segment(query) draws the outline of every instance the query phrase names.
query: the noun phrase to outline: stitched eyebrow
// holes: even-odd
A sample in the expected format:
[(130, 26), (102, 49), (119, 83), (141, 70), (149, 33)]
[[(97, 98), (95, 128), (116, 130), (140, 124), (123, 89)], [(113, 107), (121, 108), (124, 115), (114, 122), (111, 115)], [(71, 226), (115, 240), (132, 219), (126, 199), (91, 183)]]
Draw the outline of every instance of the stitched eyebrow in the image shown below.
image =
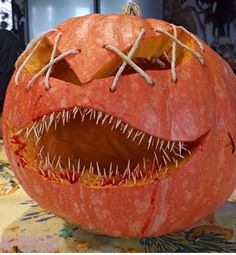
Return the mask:
[[(191, 52), (199, 61), (203, 66), (204, 64), (204, 60), (201, 54), (196, 51), (195, 49), (191, 48), (185, 44), (177, 38), (177, 28), (181, 29), (189, 35), (198, 45), (202, 52), (204, 49), (203, 45), (193, 34), (183, 27), (181, 26), (176, 26), (172, 23), (171, 25), (173, 29), (173, 35), (168, 32), (168, 31), (161, 29), (155, 29), (157, 32), (162, 33), (167, 36), (172, 40), (172, 59), (170, 60), (167, 54), (164, 51), (164, 55), (171, 65), (171, 69), (172, 81), (175, 82), (177, 81), (176, 68), (176, 46), (177, 44), (181, 46), (183, 48)], [(113, 52), (122, 58), (124, 61), (121, 66), (117, 72), (113, 81), (110, 88), (111, 92), (114, 92), (116, 88), (119, 79), (127, 64), (128, 64), (146, 80), (149, 85), (153, 85), (154, 83), (153, 79), (141, 68), (136, 64), (131, 59), (138, 47), (142, 39), (145, 32), (145, 31), (146, 30), (142, 29), (133, 46), (127, 56), (123, 54), (120, 50), (115, 47), (111, 45), (106, 45), (105, 48), (112, 51)], [(165, 64), (161, 61), (162, 60), (157, 59), (156, 61), (161, 65)]]
[(116, 48), (110, 45), (106, 45), (105, 48), (112, 51), (124, 59), (124, 61), (117, 72), (111, 86), (111, 91), (114, 92), (117, 85), (119, 79), (127, 64), (129, 64), (146, 80), (148, 84), (152, 85), (153, 83), (153, 81), (151, 77), (150, 77), (139, 67), (131, 60), (132, 57), (136, 51), (140, 43), (142, 38), (145, 33), (145, 31), (146, 30), (142, 29), (134, 44), (132, 48), (126, 57), (126, 58), (123, 56), (121, 51), (120, 51)]
[[(47, 31), (40, 34), (33, 39), (28, 45), (25, 50), (22, 54), (18, 59), (16, 63), (16, 67), (18, 67), (19, 60), (27, 54), (29, 50), (33, 49), (25, 59), (18, 69), (15, 76), (15, 84), (18, 85), (19, 81), (19, 77), (24, 68), (36, 51), (39, 45), (44, 38), (50, 33), (54, 32), (58, 32), (58, 33), (54, 41), (53, 49), (51, 55), (49, 63), (40, 70), (34, 76), (28, 83), (26, 87), (28, 91), (36, 79), (46, 71), (46, 75), (44, 81), (46, 90), (50, 88), (49, 79), (54, 64), (58, 62), (67, 56), (73, 54), (78, 54), (80, 51), (73, 49), (67, 51), (56, 57), (56, 51), (62, 34), (63, 33), (56, 29), (51, 29)], [(182, 26), (176, 26), (171, 24), (173, 31), (173, 35), (167, 31), (159, 28), (155, 29), (155, 31), (163, 34), (169, 37), (172, 41), (172, 56), (170, 60), (169, 57), (164, 51), (163, 53), (168, 62), (170, 62), (171, 66), (171, 71), (172, 81), (175, 82), (177, 81), (176, 68), (176, 44), (181, 45), (180, 46), (193, 54), (199, 61), (204, 66), (204, 60), (202, 55), (194, 49), (190, 47), (181, 41), (177, 37), (177, 28), (181, 29), (186, 33), (197, 43), (199, 47), (202, 52), (204, 51), (204, 47), (202, 43), (190, 32)], [(111, 45), (106, 45), (104, 48), (113, 52), (123, 59), (124, 61), (118, 70), (112, 83), (110, 90), (114, 92), (118, 83), (119, 79), (127, 64), (128, 64), (145, 79), (148, 85), (152, 86), (154, 83), (153, 79), (141, 68), (131, 59), (134, 54), (138, 48), (143, 37), (146, 32), (142, 28), (130, 51), (127, 56), (117, 48)], [(158, 58), (154, 60), (160, 65), (166, 65)]]
[[(36, 51), (38, 46), (41, 42), (41, 40), (45, 38), (50, 32), (58, 32), (58, 33), (54, 41), (54, 44), (49, 63), (42, 68), (39, 72), (35, 74), (33, 78), (29, 81), (26, 87), (28, 91), (32, 85), (33, 85), (34, 81), (38, 79), (40, 75), (41, 75), (46, 71), (47, 71), (44, 82), (45, 82), (45, 88), (48, 89), (50, 88), (49, 82), (49, 78), (52, 71), (53, 65), (61, 60), (67, 56), (73, 54), (77, 54), (80, 52), (77, 50), (69, 50), (61, 54), (57, 57), (55, 59), (57, 47), (59, 43), (60, 37), (61, 39), (62, 33), (58, 30), (53, 29), (48, 31), (41, 34), (32, 40), (23, 53), (23, 55), (26, 54), (27, 50), (31, 49), (33, 44), (35, 44), (36, 40), (39, 40), (36, 44), (33, 49), (23, 62), (17, 71), (15, 78), (15, 82), (17, 86), (19, 82), (19, 77), (25, 66), (31, 58)], [(22, 57), (21, 55), (20, 58)]]

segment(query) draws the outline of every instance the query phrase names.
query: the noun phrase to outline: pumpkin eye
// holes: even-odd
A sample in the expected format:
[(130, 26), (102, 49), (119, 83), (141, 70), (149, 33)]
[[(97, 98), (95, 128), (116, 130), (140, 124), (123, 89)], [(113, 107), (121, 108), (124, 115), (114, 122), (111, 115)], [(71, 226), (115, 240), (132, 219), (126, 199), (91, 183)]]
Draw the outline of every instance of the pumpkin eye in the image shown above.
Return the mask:
[(76, 106), (74, 109), (57, 114), (53, 113), (49, 116), (45, 116), (25, 132), (26, 142), (26, 146), (24, 158), (34, 169), (38, 169), (39, 173), (47, 177), (53, 178), (58, 181), (75, 183), (80, 182), (95, 186), (130, 184), (134, 184), (148, 182), (163, 178), (179, 167), (184, 162), (190, 159), (192, 153), (202, 140), (202, 137), (193, 142), (169, 141), (154, 137), (147, 134), (132, 127), (111, 115), (100, 112), (93, 109), (80, 109)]
[[(45, 66), (50, 62), (51, 54), (52, 56), (53, 47), (47, 39), (45, 37), (38, 45), (30, 59), (24, 67), (24, 70), (29, 73), (35, 75)], [(64, 58), (59, 61), (55, 63), (54, 63), (52, 71), (50, 75), (50, 76), (55, 78), (61, 80), (72, 83), (76, 85), (80, 85), (81, 83), (78, 77), (77, 76), (70, 67), (65, 58)], [(59, 55), (58, 51), (55, 56)], [(30, 54), (30, 52), (27, 53)]]

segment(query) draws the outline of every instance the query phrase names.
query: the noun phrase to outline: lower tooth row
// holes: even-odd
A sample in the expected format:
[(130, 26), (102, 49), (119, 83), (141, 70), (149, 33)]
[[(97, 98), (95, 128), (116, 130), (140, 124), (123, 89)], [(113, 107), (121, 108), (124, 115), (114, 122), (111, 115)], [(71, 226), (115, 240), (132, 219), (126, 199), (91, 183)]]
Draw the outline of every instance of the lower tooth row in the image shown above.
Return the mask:
[[(88, 168), (85, 166), (82, 167), (81, 160), (79, 159), (76, 168), (68, 157), (68, 168), (66, 169), (62, 167), (61, 162), (61, 156), (59, 156), (57, 160), (55, 154), (51, 162), (48, 152), (46, 157), (42, 157), (43, 146), (37, 155), (41, 158), (39, 162), (38, 166), (40, 170), (43, 175), (52, 176), (56, 178), (56, 174), (53, 171), (54, 167), (59, 170), (60, 176), (62, 176), (70, 181), (74, 182), (80, 178), (85, 176), (86, 174), (92, 177), (96, 176), (96, 181), (99, 180), (104, 184), (110, 184), (111, 181), (117, 184), (121, 184), (127, 181), (132, 181), (136, 184), (137, 181), (141, 181), (144, 182), (148, 176), (152, 178), (154, 175), (160, 177), (160, 175), (165, 176), (169, 169), (168, 164), (165, 158), (163, 157), (164, 165), (158, 161), (157, 155), (154, 151), (154, 158), (153, 158), (151, 170), (147, 170), (147, 160), (143, 157), (142, 167), (142, 171), (139, 163), (132, 171), (130, 166), (131, 162), (130, 159), (127, 163), (127, 166), (124, 172), (120, 174), (118, 165), (115, 166), (111, 161), (108, 174), (105, 169), (106, 168), (101, 169), (98, 162), (94, 165), (90, 163)], [(175, 164), (176, 168), (178, 167), (178, 160), (174, 158), (171, 158)]]

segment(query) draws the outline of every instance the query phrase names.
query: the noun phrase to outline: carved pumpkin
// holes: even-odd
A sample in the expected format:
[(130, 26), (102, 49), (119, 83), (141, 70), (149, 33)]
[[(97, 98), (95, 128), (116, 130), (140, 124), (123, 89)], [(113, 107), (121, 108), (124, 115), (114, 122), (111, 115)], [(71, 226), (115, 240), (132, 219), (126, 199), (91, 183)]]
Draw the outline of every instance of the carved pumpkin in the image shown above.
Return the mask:
[(17, 68), (8, 88), (4, 111), (4, 141), (10, 164), (21, 184), (28, 194), (43, 207), (72, 223), (79, 224), (85, 229), (98, 233), (116, 236), (147, 236), (160, 235), (186, 228), (213, 212), (232, 192), (236, 184), (234, 142), (236, 135), (236, 93), (235, 76), (227, 64), (212, 50), (187, 30), (156, 19), (145, 19), (128, 15), (106, 15), (93, 14), (68, 20), (54, 29), (40, 35), (32, 41), (17, 62)]

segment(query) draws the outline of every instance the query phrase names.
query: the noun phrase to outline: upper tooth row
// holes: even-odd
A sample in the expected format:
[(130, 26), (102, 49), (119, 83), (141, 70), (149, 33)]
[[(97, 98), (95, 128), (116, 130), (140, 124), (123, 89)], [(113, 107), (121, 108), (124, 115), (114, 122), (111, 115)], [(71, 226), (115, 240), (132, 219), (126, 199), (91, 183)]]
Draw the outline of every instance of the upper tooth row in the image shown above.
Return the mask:
[(152, 147), (161, 151), (169, 150), (171, 152), (177, 146), (179, 155), (181, 155), (183, 150), (188, 150), (184, 147), (184, 143), (179, 141), (170, 141), (164, 146), (165, 141), (159, 138), (156, 138), (145, 133), (141, 131), (136, 130), (120, 120), (109, 114), (94, 110), (95, 109), (81, 109), (77, 106), (70, 110), (66, 111), (66, 110), (57, 114), (54, 112), (48, 116), (44, 115), (41, 121), (36, 121), (31, 127), (27, 129), (24, 136), (28, 138), (32, 131), (37, 139), (36, 144), (38, 143), (42, 135), (45, 130), (48, 132), (54, 121), (54, 127), (56, 131), (57, 126), (61, 119), (63, 125), (70, 122), (71, 118), (75, 119), (78, 113), (80, 114), (81, 118), (81, 122), (83, 122), (86, 116), (89, 116), (89, 120), (96, 120), (96, 124), (102, 125), (106, 123), (111, 124), (111, 130), (120, 128), (120, 131), (124, 133), (127, 131), (127, 139), (131, 138), (133, 142), (138, 138), (138, 145), (140, 145), (146, 135), (148, 136), (147, 149), (149, 149)]

